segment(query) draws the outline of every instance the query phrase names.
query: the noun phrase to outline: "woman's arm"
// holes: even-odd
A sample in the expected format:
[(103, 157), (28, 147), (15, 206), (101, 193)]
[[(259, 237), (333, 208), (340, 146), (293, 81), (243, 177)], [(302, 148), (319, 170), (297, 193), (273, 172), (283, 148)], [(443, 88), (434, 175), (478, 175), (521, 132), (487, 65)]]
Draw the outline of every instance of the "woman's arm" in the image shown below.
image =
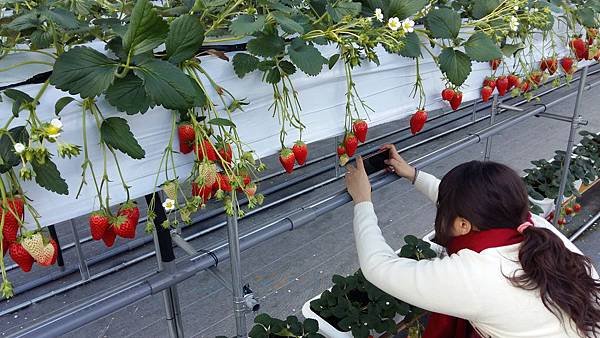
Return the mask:
[(455, 255), (441, 259), (416, 261), (411, 259), (398, 257), (394, 251), (385, 241), (377, 224), (377, 219), (371, 202), (363, 202), (355, 205), (354, 212), (354, 231), (360, 266), (365, 277), (376, 286), (385, 292), (397, 298), (424, 309), (472, 320), (481, 312), (479, 298), (476, 283), (476, 278), (463, 257), (459, 255)]

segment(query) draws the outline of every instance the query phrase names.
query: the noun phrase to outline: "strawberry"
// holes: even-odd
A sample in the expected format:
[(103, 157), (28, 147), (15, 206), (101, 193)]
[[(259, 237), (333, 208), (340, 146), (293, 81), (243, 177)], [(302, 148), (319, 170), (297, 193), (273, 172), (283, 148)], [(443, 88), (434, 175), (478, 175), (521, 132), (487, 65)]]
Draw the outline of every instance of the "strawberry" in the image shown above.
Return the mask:
[[(6, 241), (10, 243), (15, 242), (17, 238), (17, 234), (24, 215), (24, 200), (19, 196), (7, 199), (7, 204), (8, 210), (3, 210), (1, 214), (4, 214), (4, 223), (2, 231), (3, 237)], [(18, 215), (18, 219), (14, 217)]]
[(540, 85), (542, 81), (543, 77), (543, 73), (541, 71), (537, 70), (536, 71), (532, 71), (529, 77), (530, 81), (536, 85)]
[(218, 143), (217, 146), (217, 151), (221, 158), (227, 163), (231, 163), (233, 159), (233, 154), (232, 149), (230, 144), (226, 143)]
[(519, 88), (521, 92), (521, 93), (525, 93), (529, 91), (530, 87), (530, 81), (528, 80), (523, 82), (522, 82)]
[(217, 154), (215, 149), (212, 143), (208, 139), (204, 139), (199, 143), (194, 145), (194, 151), (197, 155), (198, 162), (199, 161), (203, 161), (205, 158), (209, 161), (213, 161), (213, 162), (217, 160)]
[(132, 222), (134, 226), (137, 226), (138, 222), (139, 222), (140, 212), (135, 202), (131, 201), (127, 201), (126, 203), (122, 204), (118, 212), (118, 215), (123, 215), (125, 216)]
[(348, 163), (350, 159), (348, 155), (346, 154), (342, 154), (339, 159), (340, 166), (344, 166)]
[(507, 78), (508, 78), (508, 90), (519, 87), (521, 80), (519, 77), (514, 74), (510, 74)]
[(292, 173), (294, 169), (295, 160), (295, 156), (292, 150), (288, 148), (283, 148), (280, 152), (279, 160), (281, 164), (286, 171), (288, 173)]
[(411, 133), (414, 135), (422, 130), (426, 121), (428, 116), (426, 111), (422, 109), (420, 109), (411, 117), (410, 121), (410, 125)]
[(540, 63), (539, 67), (541, 71), (546, 71), (547, 69), (547, 61), (546, 59), (542, 59), (540, 62)]
[(20, 267), (22, 271), (26, 272), (30, 271), (34, 262), (34, 259), (28, 252), (21, 244), (17, 242), (13, 242), (8, 249), (10, 256), (15, 263)]
[(565, 207), (565, 214), (567, 215), (571, 215), (574, 211), (574, 209), (570, 207)]
[(6, 239), (2, 238), (2, 246), (3, 256), (5, 255), (8, 250), (9, 247), (11, 243), (9, 243)]
[(366, 121), (362, 120), (354, 120), (352, 128), (353, 132), (356, 136), (359, 141), (359, 142), (364, 143), (366, 140), (368, 130), (368, 126)]
[(58, 256), (59, 249), (58, 244), (54, 239), (50, 239), (50, 243), (53, 247), (54, 249), (54, 253), (51, 260), (50, 265), (54, 265), (56, 263)]
[(567, 223), (565, 218), (564, 217), (560, 217), (558, 220), (558, 225), (565, 225)]
[(574, 71), (573, 67), (574, 61), (571, 57), (565, 57), (561, 59), (560, 62), (561, 67), (565, 73), (565, 74), (569, 75), (573, 73)]
[(558, 62), (556, 58), (549, 58), (541, 60), (540, 65), (540, 69), (543, 71), (548, 71), (549, 74), (552, 75), (556, 72), (558, 66)]
[(192, 196), (198, 197), (202, 198), (204, 203), (206, 203), (212, 196), (213, 189), (213, 185), (200, 185), (196, 182), (192, 182)]
[(110, 224), (113, 229), (115, 234), (121, 237), (131, 239), (135, 238), (136, 230), (137, 223), (132, 222), (128, 216), (122, 214), (114, 217), (110, 220)]
[(483, 82), (483, 86), (489, 86), (493, 92), (496, 86), (496, 79), (493, 77), (486, 77)]
[(300, 165), (304, 165), (306, 161), (308, 154), (308, 149), (306, 144), (300, 140), (297, 140), (292, 148), (296, 162)]
[(245, 194), (250, 197), (255, 196), (257, 189), (257, 188), (256, 184), (252, 183), (252, 184), (247, 185), (244, 189)]
[(442, 99), (446, 101), (451, 101), (455, 94), (455, 91), (451, 88), (445, 88), (442, 92)]
[(341, 143), (337, 146), (337, 152), (338, 156), (344, 155), (346, 152), (345, 146)]
[(586, 52), (588, 52), (588, 47), (586, 43), (583, 39), (579, 38), (573, 38), (570, 42), (570, 46), (573, 50), (576, 56), (579, 60), (586, 58)]
[(217, 166), (213, 163), (207, 162), (203, 162), (198, 165), (198, 175), (195, 181), (200, 185), (212, 186), (217, 180)]
[(596, 49), (593, 53), (593, 57), (596, 61), (600, 61), (600, 49)]
[(103, 237), (104, 233), (109, 225), (109, 219), (107, 214), (103, 210), (99, 210), (91, 214), (88, 221), (89, 221), (90, 230), (93, 240), (99, 240)]
[(577, 203), (576, 202), (573, 206), (573, 211), (577, 213), (578, 211), (579, 213), (582, 207), (581, 204)]
[(104, 243), (107, 247), (112, 247), (114, 243), (116, 238), (116, 234), (112, 225), (109, 225), (109, 226), (104, 233), (102, 239)]
[(217, 179), (215, 183), (213, 185), (213, 190), (215, 191), (219, 190), (219, 189), (227, 192), (231, 192), (232, 188), (231, 183), (229, 177), (225, 174), (221, 172), (217, 173)]
[(494, 59), (489, 62), (491, 67), (494, 71), (498, 69), (499, 65), (501, 64), (501, 60), (499, 59)]
[(500, 96), (504, 96), (506, 93), (508, 89), (509, 85), (509, 81), (507, 77), (505, 76), (501, 76), (497, 78), (496, 83), (497, 89)]
[(178, 194), (178, 185), (176, 181), (177, 180), (171, 180), (164, 182), (161, 186), (161, 187), (166, 196), (171, 199), (176, 200), (177, 200)]
[(455, 95), (451, 101), (450, 100), (450, 104), (453, 110), (457, 110), (462, 102), (463, 94), (461, 93), (463, 92), (457, 91)]
[(194, 129), (192, 125), (188, 123), (183, 123), (178, 126), (178, 132), (179, 144), (180, 152), (184, 154), (190, 153), (193, 149), (193, 145), (195, 141), (195, 133)]
[(358, 140), (356, 136), (352, 133), (347, 133), (345, 136), (344, 141), (344, 145), (346, 150), (346, 154), (350, 157), (352, 157), (355, 153), (357, 149), (358, 145)]
[(493, 89), (489, 86), (484, 86), (481, 90), (481, 95), (483, 102), (487, 102), (491, 96), (492, 95)]
[(25, 250), (38, 262), (45, 257), (43, 238), (42, 234), (38, 232), (26, 237), (21, 240), (21, 244)]

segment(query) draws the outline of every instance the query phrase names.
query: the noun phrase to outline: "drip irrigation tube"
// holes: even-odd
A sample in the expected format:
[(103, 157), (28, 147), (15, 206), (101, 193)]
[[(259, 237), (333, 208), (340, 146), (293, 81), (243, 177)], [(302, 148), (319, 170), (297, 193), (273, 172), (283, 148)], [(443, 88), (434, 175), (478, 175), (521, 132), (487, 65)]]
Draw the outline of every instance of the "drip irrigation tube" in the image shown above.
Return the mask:
[[(125, 289), (109, 295), (95, 298), (73, 309), (68, 309), (15, 333), (10, 337), (54, 337), (69, 332), (147, 297), (179, 283), (214, 265), (214, 256), (221, 262), (229, 257), (229, 244), (225, 243), (211, 250), (211, 254), (203, 253), (177, 266), (177, 271), (172, 274), (161, 272), (144, 281), (128, 284)], [(280, 234), (305, 225), (319, 216), (351, 201), (347, 192), (343, 189), (307, 207), (300, 208), (285, 217), (264, 226), (240, 237), (240, 250), (243, 251)], [(427, 155), (410, 162), (420, 168), (424, 167), (462, 150), (521, 122), (526, 119), (542, 112), (548, 107), (553, 106), (571, 98), (577, 92), (573, 92), (563, 96), (545, 106), (540, 106), (514, 118), (505, 120), (437, 150)], [(397, 175), (380, 173), (373, 177), (372, 188), (376, 190), (399, 179)], [(600, 81), (585, 87), (587, 89), (597, 86)]]

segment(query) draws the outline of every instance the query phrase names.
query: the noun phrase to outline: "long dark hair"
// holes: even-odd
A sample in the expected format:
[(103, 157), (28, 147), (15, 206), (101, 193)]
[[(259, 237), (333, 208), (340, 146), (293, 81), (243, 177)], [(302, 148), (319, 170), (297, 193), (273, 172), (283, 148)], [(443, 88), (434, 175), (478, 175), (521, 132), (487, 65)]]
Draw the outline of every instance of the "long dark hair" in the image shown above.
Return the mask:
[[(570, 317), (581, 335), (593, 337), (600, 332), (600, 280), (592, 278), (592, 263), (588, 257), (570, 251), (559, 237), (549, 230), (541, 227), (530, 227), (523, 231), (524, 238), (519, 251), (519, 259), (522, 269), (521, 273), (506, 277), (517, 287), (527, 290), (539, 290), (542, 301), (546, 308), (561, 320), (564, 314)], [(457, 216), (466, 219), (480, 231), (495, 228), (515, 228), (529, 218), (529, 203), (525, 185), (517, 173), (505, 165), (493, 162), (472, 161), (458, 166), (446, 174), (439, 185), (438, 206), (435, 223), (436, 241), (443, 245), (447, 245), (451, 238), (452, 225)]]

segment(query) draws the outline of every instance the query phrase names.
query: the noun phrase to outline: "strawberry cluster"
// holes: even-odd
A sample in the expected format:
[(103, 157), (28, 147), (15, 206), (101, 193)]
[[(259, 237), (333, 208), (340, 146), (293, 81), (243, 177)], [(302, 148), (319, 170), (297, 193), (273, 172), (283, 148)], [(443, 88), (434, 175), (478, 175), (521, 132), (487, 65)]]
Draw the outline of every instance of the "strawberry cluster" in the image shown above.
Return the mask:
[(359, 143), (363, 143), (366, 142), (368, 130), (368, 125), (366, 121), (361, 119), (353, 120), (352, 127), (352, 132), (346, 132), (343, 141), (337, 147), (337, 154), (339, 158), (340, 165), (343, 166), (346, 164), (355, 153), (358, 147)]
[(128, 201), (121, 205), (116, 215), (112, 215), (108, 209), (101, 209), (92, 213), (89, 217), (88, 221), (90, 228), (91, 235), (94, 240), (102, 240), (107, 247), (111, 247), (114, 243), (117, 236), (124, 238), (131, 239), (135, 238), (137, 226), (139, 222), (140, 212), (138, 206), (132, 201)]

